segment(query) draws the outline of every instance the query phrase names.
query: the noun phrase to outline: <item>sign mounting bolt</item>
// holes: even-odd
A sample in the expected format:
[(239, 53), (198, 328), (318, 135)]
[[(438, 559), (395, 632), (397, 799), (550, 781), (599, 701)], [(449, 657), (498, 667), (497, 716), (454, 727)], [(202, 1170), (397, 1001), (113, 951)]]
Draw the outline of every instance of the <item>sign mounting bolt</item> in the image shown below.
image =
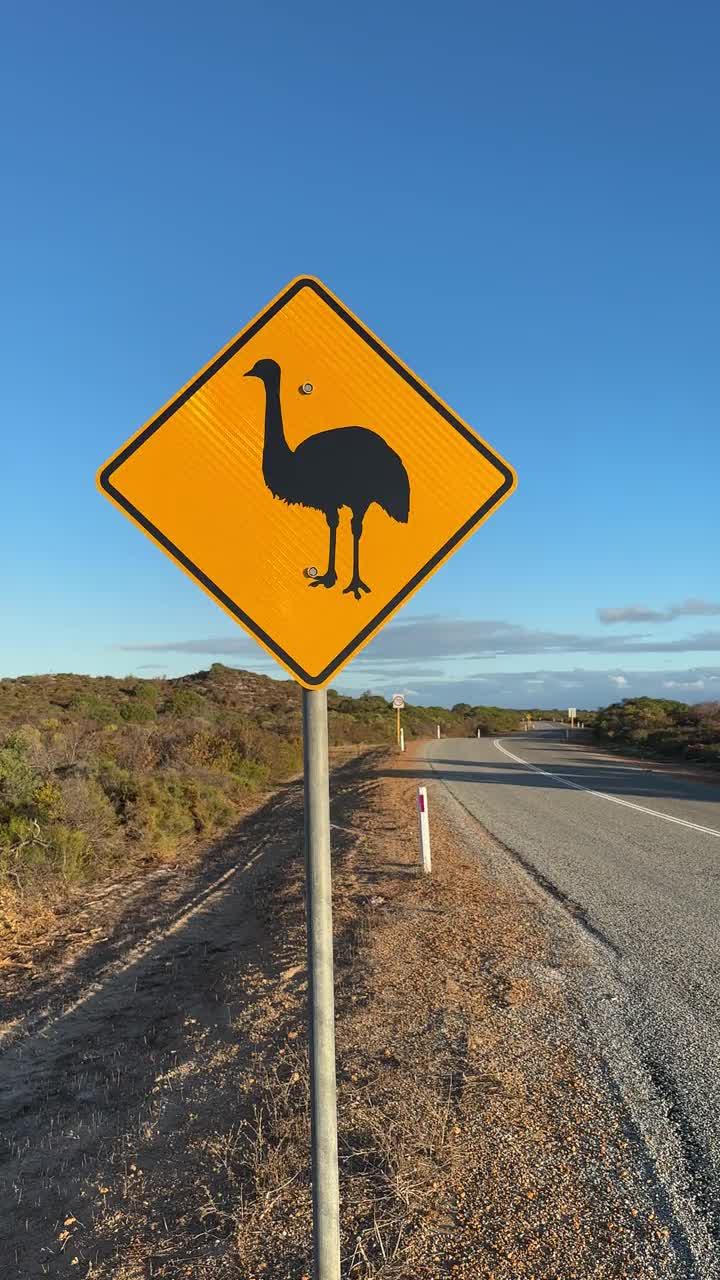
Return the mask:
[(313, 393), (314, 387), (312, 383), (306, 380), (301, 386), (300, 390), (303, 395), (309, 395)]

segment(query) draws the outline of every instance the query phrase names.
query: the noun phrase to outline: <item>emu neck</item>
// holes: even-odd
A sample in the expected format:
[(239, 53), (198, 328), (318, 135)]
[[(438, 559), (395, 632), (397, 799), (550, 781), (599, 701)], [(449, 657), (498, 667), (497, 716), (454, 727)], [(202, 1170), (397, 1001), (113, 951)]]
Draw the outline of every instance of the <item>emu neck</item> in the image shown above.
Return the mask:
[(267, 483), (269, 483), (279, 464), (281, 467), (291, 459), (292, 453), (287, 443), (284, 432), (280, 396), (279, 380), (276, 384), (266, 386), (265, 434), (264, 438), (263, 471)]

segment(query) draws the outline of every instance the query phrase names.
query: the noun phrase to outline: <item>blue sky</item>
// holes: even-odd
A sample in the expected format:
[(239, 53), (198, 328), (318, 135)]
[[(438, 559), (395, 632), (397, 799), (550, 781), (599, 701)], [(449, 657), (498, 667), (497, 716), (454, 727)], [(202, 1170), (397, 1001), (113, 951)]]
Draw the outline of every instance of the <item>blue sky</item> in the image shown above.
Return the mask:
[[(6, 551), (0, 672), (180, 673), (219, 659), (280, 675), (279, 669), (94, 490), (94, 469), (289, 280), (300, 272), (318, 275), (517, 468), (519, 490), (336, 683), (345, 689), (413, 690), (416, 700), (588, 705), (641, 691), (698, 699), (720, 695), (720, 592), (717, 581), (720, 372), (720, 171), (717, 139), (719, 10), (711, 3), (501, 3), (290, 4), (88, 3), (6, 6), (0, 55), (4, 197), (0, 205), (3, 476), (0, 533)], [(662, 616), (601, 621), (597, 610), (632, 607)]]

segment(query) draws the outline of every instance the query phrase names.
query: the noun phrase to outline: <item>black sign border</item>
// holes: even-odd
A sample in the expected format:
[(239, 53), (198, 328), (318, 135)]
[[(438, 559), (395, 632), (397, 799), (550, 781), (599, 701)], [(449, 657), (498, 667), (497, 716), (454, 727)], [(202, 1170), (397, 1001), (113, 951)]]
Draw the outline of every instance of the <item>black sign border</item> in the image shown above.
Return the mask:
[[(503, 498), (513, 487), (515, 480), (513, 472), (486, 444), (479, 439), (372, 335), (369, 331), (314, 279), (304, 276), (295, 281), (277, 299), (174, 400), (101, 470), (98, 480), (101, 489), (122, 508), (232, 615), (294, 674), (302, 684), (312, 688), (322, 688), (363, 644)], [(304, 288), (310, 288), (400, 377), (476, 450), (504, 476), (501, 485), (392, 599), (318, 675), (310, 675), (283, 649), (236, 603), (135, 507), (112, 482), (112, 475), (249, 341)]]

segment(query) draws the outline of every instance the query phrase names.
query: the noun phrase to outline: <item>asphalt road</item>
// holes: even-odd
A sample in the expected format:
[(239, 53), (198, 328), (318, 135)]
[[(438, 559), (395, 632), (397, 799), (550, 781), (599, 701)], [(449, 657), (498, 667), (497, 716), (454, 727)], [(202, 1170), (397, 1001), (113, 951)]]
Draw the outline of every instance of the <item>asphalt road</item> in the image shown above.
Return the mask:
[(437, 778), (442, 780), (463, 806), (503, 843), (573, 928), (583, 930), (590, 942), (593, 974), (583, 993), (587, 1015), (600, 1034), (617, 1082), (636, 1109), (657, 1172), (672, 1185), (675, 1199), (709, 1243), (707, 1275), (715, 1275), (720, 1243), (720, 786), (621, 763), (591, 748), (567, 745), (563, 730), (522, 734), (497, 740), (449, 740), (433, 743), (426, 753)]

